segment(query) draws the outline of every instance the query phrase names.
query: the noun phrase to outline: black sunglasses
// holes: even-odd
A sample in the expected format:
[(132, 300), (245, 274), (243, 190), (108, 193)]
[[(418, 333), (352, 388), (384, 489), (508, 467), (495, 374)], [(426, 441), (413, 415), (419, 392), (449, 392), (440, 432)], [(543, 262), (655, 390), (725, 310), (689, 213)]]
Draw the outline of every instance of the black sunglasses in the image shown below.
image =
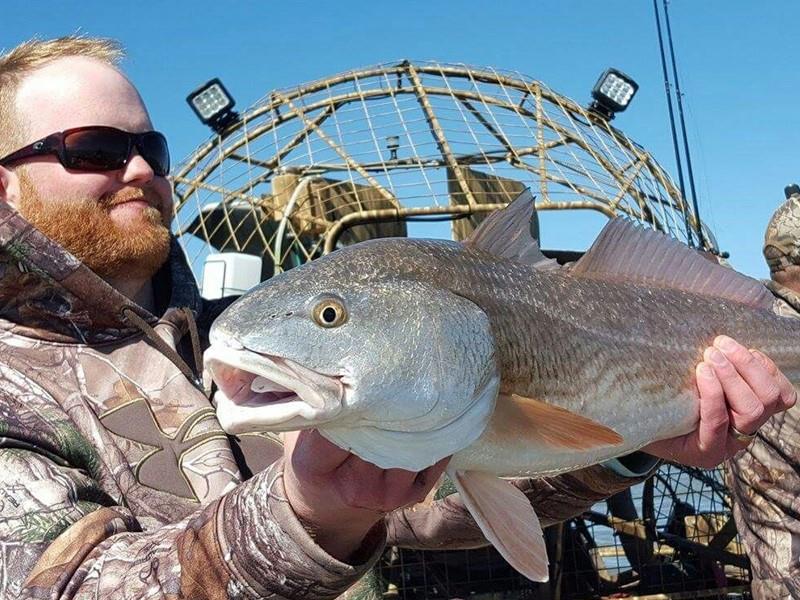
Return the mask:
[(0, 165), (5, 166), (21, 160), (43, 155), (56, 155), (63, 166), (68, 169), (83, 171), (108, 171), (120, 169), (126, 165), (135, 146), (141, 156), (158, 176), (166, 176), (170, 168), (170, 157), (166, 138), (160, 132), (152, 131), (141, 133), (132, 133), (108, 126), (86, 126), (66, 130), (49, 135), (0, 159)]

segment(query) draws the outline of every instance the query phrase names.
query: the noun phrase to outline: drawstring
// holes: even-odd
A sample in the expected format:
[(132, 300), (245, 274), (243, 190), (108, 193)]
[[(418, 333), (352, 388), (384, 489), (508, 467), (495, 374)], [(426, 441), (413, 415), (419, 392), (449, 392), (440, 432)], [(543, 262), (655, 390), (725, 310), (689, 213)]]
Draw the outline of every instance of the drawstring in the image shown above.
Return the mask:
[(198, 375), (198, 378), (202, 378), (202, 370), (203, 362), (199, 332), (193, 313), (188, 307), (184, 307), (182, 310), (187, 320), (195, 365), (195, 371)]
[(200, 341), (197, 326), (190, 309), (186, 308), (181, 309), (187, 318), (195, 365), (197, 372), (195, 373), (175, 350), (161, 338), (151, 325), (130, 307), (123, 307), (122, 312), (124, 318), (140, 330), (151, 343), (182, 372), (181, 373), (201, 389), (203, 389), (201, 378), (202, 355), (200, 349)]

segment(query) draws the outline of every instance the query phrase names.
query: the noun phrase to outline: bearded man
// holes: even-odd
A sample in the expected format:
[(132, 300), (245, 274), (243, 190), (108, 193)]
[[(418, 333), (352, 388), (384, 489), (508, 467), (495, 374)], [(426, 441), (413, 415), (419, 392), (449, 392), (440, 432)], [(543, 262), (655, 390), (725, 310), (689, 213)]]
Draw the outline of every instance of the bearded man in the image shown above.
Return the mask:
[[(0, 582), (3, 597), (125, 598), (334, 597), (345, 590), (375, 562), (390, 532), (407, 531), (409, 520), (393, 510), (420, 501), (437, 481), (447, 459), (421, 473), (379, 469), (330, 444), (313, 431), (288, 436), (284, 449), (266, 434), (229, 438), (221, 429), (200, 378), (201, 354), (209, 324), (227, 303), (203, 301), (179, 247), (169, 230), (172, 207), (167, 140), (154, 130), (139, 93), (116, 66), (121, 52), (112, 41), (73, 37), (26, 43), (0, 56), (0, 253), (0, 538)], [(739, 346), (718, 352), (722, 367), (706, 367), (699, 379), (701, 418), (698, 432), (650, 448), (688, 463), (729, 457), (729, 418), (740, 431), (754, 431), (768, 416), (794, 402), (793, 391), (784, 377)], [(543, 498), (565, 516), (581, 511), (596, 499), (640, 480), (640, 475), (598, 466), (568, 477), (522, 483), (537, 503)], [(453, 502), (420, 510), (431, 538), (416, 534), (415, 540), (446, 548), (471, 521)]]

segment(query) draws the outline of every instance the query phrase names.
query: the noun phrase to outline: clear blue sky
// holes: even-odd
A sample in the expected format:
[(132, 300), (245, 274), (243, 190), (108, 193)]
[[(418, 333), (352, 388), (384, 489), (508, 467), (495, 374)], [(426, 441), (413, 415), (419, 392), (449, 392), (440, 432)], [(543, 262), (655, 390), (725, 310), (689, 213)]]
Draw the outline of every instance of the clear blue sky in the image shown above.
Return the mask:
[[(651, 151), (676, 180), (651, 0), (427, 1), (386, 2), (341, 0), (337, 2), (208, 1), (72, 2), (3, 0), (0, 47), (8, 48), (34, 35), (49, 37), (77, 31), (120, 39), (130, 54), (124, 68), (141, 91), (157, 127), (169, 136), (176, 164), (209, 137), (185, 103), (186, 93), (213, 76), (221, 76), (242, 110), (275, 88), (287, 87), (356, 67), (405, 58), (459, 62), (519, 71), (585, 104), (593, 82), (606, 66), (616, 66), (634, 77), (641, 86), (634, 103), (614, 124)], [(702, 217), (708, 222), (736, 268), (754, 276), (767, 276), (761, 253), (764, 228), (774, 208), (783, 200), (783, 185), (800, 180), (800, 47), (797, 42), (800, 6), (798, 0), (673, 0), (670, 10), (686, 110)]]

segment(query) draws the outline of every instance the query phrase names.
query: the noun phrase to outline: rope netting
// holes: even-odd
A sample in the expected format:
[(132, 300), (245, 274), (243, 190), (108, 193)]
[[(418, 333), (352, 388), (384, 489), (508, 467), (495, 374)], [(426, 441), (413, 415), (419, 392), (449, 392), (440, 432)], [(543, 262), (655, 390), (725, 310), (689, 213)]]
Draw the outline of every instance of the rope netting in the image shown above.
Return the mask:
[[(271, 92), (247, 111), (235, 126), (201, 146), (183, 163), (174, 178), (178, 200), (176, 224), (196, 273), (208, 252), (237, 251), (264, 256), (265, 276), (319, 256), (342, 244), (388, 235), (464, 236), (478, 216), (506, 204), (523, 187), (531, 187), (540, 211), (580, 209), (608, 217), (621, 213), (686, 241), (698, 224), (673, 182), (647, 151), (581, 105), (520, 74), (427, 62), (403, 62), (352, 71), (293, 88)], [(453, 220), (453, 227), (429, 223)]]

